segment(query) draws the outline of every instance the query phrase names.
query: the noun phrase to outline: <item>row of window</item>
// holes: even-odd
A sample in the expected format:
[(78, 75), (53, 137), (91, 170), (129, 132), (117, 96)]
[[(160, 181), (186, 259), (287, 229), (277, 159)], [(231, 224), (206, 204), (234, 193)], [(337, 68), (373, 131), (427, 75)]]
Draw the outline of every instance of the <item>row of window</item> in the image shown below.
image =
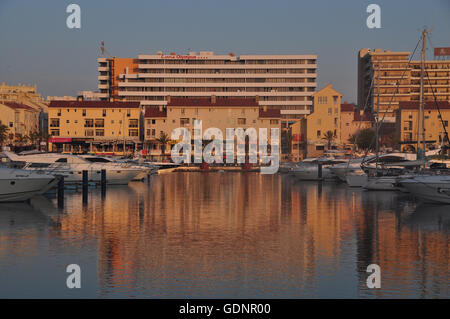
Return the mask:
[[(107, 114), (107, 109), (102, 109), (102, 116), (106, 116)], [(126, 116), (129, 117), (131, 116), (131, 110), (129, 109), (127, 109)], [(87, 110), (86, 109), (82, 109), (82, 116), (86, 116), (87, 112)], [(62, 112), (62, 109), (58, 109), (57, 112), (57, 116), (61, 116)], [(115, 109), (114, 108), (110, 108), (112, 109), (109, 109), (111, 113), (114, 113)], [(77, 112), (77, 108), (73, 108), (73, 112), (75, 113)], [(66, 110), (67, 112), (71, 112), (69, 111), (72, 109), (68, 108)], [(117, 111), (120, 113), (123, 111), (120, 109)]]
[[(97, 136), (101, 137), (105, 136), (105, 131), (102, 129), (97, 129), (93, 130), (85, 130), (84, 132), (84, 136), (89, 137)], [(133, 137), (138, 137), (140, 132), (136, 129), (131, 129), (129, 130), (128, 131), (128, 136)], [(60, 136), (60, 130), (58, 129), (51, 129), (50, 131), (50, 135), (53, 136)], [(71, 135), (70, 131), (67, 131), (67, 136), (71, 136)], [(122, 131), (118, 131), (118, 136), (122, 135)], [(77, 136), (77, 131), (74, 131), (74, 136)], [(111, 132), (111, 135), (114, 136), (114, 132)]]

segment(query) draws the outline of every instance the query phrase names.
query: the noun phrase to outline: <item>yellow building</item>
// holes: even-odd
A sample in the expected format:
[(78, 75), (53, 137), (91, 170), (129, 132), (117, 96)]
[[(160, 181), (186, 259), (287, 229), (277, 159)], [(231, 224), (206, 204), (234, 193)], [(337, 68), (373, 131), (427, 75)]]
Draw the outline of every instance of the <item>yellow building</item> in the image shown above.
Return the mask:
[[(192, 140), (194, 136), (194, 120), (202, 120), (202, 126), (203, 134), (207, 128), (217, 128), (221, 130), (225, 140), (226, 128), (255, 128), (257, 132), (261, 128), (267, 128), (270, 139), (270, 128), (278, 128), (280, 131), (280, 109), (269, 108), (259, 105), (258, 98), (223, 98), (212, 96), (204, 98), (169, 98), (167, 106), (151, 107), (147, 107), (145, 113), (145, 139), (150, 156), (155, 157), (161, 157), (161, 145), (157, 141), (162, 131), (170, 138), (173, 130), (180, 127), (188, 128), (191, 132)], [(166, 155), (170, 155), (170, 148), (166, 147)]]
[[(425, 138), (427, 146), (427, 150), (435, 148), (445, 142), (445, 129), (449, 134), (449, 129), (448, 124), (450, 120), (450, 103), (447, 101), (440, 101), (436, 103), (430, 101), (425, 103)], [(400, 102), (399, 107), (396, 125), (398, 137), (403, 150), (417, 151), (418, 130), (419, 102)]]
[(341, 139), (340, 114), (340, 109), (342, 94), (334, 89), (330, 83), (327, 86), (313, 94), (313, 106), (312, 113), (305, 118), (302, 122), (302, 131), (306, 137), (306, 145), (304, 145), (304, 151), (306, 151), (306, 156), (311, 157), (317, 157), (323, 155), (324, 150), (328, 148), (328, 142), (325, 136), (329, 130), (333, 135), (333, 139), (331, 142), (331, 149), (335, 149), (339, 146)]
[(19, 83), (17, 86), (8, 86), (3, 81), (0, 85), (0, 103), (5, 102), (11, 102), (24, 104), (36, 110), (40, 111), (47, 112), (47, 105), (44, 100), (39, 93), (36, 92), (36, 85), (30, 86), (23, 85)]
[(27, 105), (21, 103), (9, 102), (0, 102), (0, 124), (6, 125), (8, 128), (8, 144), (14, 144), (20, 141), (21, 137), (30, 136), (30, 134), (39, 131), (39, 111)]
[(80, 153), (89, 151), (97, 153), (118, 154), (123, 154), (125, 148), (126, 153), (134, 151), (140, 141), (140, 124), (141, 114), (139, 102), (119, 102), (97, 101), (51, 101), (49, 105), (49, 133), (52, 137), (50, 140), (53, 151)]
[(349, 140), (351, 136), (356, 134), (360, 130), (372, 127), (374, 122), (374, 118), (371, 113), (367, 113), (363, 114), (361, 110), (357, 109), (353, 104), (343, 103), (340, 108), (341, 112), (340, 113), (341, 137), (340, 142), (345, 149), (351, 149), (353, 145)]

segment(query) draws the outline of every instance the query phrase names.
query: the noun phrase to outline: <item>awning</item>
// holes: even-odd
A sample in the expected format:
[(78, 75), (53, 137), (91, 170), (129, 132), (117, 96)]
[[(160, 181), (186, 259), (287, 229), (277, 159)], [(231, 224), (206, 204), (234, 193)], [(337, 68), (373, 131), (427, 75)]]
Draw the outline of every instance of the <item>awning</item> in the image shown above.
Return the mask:
[(51, 143), (68, 143), (72, 142), (72, 138), (62, 138), (52, 137), (54, 138), (50, 138), (49, 141)]

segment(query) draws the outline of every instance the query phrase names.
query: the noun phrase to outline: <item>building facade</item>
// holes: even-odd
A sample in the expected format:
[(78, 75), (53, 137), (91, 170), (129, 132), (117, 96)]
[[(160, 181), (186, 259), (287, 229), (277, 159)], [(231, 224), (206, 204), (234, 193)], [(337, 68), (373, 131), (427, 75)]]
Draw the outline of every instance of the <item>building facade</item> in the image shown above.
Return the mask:
[(166, 106), (168, 102), (168, 96), (200, 98), (209, 96), (213, 94), (219, 97), (231, 97), (252, 98), (259, 96), (260, 105), (281, 110), (282, 119), (299, 118), (309, 113), (312, 105), (312, 95), (316, 89), (317, 67), (317, 55), (242, 55), (238, 57), (231, 53), (227, 55), (216, 55), (212, 52), (192, 52), (187, 55), (178, 55), (174, 53), (167, 55), (160, 53), (152, 55), (139, 55), (136, 59), (110, 58), (98, 58), (99, 83), (98, 87), (103, 99), (138, 101), (144, 106)]
[[(447, 101), (441, 101), (437, 103), (429, 101), (425, 103), (425, 139), (427, 147), (427, 150), (435, 148), (443, 144), (449, 145), (445, 140), (445, 132), (449, 133), (449, 128), (448, 124), (450, 120), (450, 103)], [(397, 137), (400, 142), (401, 149), (405, 151), (417, 151), (418, 131), (419, 102), (401, 102), (399, 105), (396, 127)]]
[[(330, 142), (330, 148), (334, 149), (339, 146), (341, 139), (341, 104), (342, 94), (335, 90), (330, 83), (326, 87), (314, 93), (313, 98), (313, 106), (312, 113), (305, 118), (302, 122), (302, 128), (303, 134), (306, 138), (303, 146), (303, 150), (306, 154), (304, 155), (310, 157), (315, 157), (323, 155), (324, 150), (328, 149), (328, 142)], [(332, 138), (328, 139), (326, 137), (331, 131)]]
[[(147, 106), (145, 112), (145, 147), (148, 151), (149, 156), (157, 159), (162, 157), (161, 143), (158, 140), (162, 132), (171, 138), (171, 134), (174, 129), (181, 127), (187, 128), (190, 131), (192, 142), (194, 137), (194, 120), (202, 120), (202, 134), (209, 128), (217, 128), (221, 130), (225, 140), (227, 128), (255, 128), (257, 133), (260, 128), (267, 128), (270, 139), (270, 128), (278, 128), (280, 132), (280, 110), (275, 108), (268, 109), (266, 106), (261, 106), (257, 99), (245, 98), (227, 98), (212, 96), (211, 97), (191, 98), (169, 97), (167, 106)], [(170, 155), (170, 148), (166, 147), (165, 152), (166, 157)]]
[[(361, 109), (367, 104), (375, 113), (379, 108), (379, 115), (380, 119), (384, 116), (384, 122), (388, 122), (395, 123), (395, 116), (400, 102), (419, 101), (420, 91), (420, 79), (421, 61), (413, 60), (408, 64), (411, 52), (393, 52), (389, 50), (384, 51), (380, 49), (371, 50), (369, 49), (361, 49), (358, 54), (358, 104)], [(450, 60), (426, 60), (425, 65), (424, 94), (425, 101), (434, 101), (434, 98), (439, 101), (450, 101)]]
[(373, 127), (374, 123), (374, 119), (373, 114), (368, 112), (364, 113), (354, 105), (349, 103), (342, 103), (340, 109), (341, 109), (340, 116), (341, 137), (340, 142), (342, 146), (346, 149), (350, 149), (354, 146), (350, 141), (351, 137), (361, 130)]
[(8, 129), (8, 135), (7, 144), (22, 144), (30, 142), (23, 139), (29, 137), (34, 133), (39, 132), (39, 119), (40, 111), (22, 103), (10, 102), (4, 102), (0, 102), (0, 125), (5, 125)]
[(129, 152), (133, 152), (137, 147), (141, 139), (141, 110), (138, 102), (81, 101), (51, 101), (48, 108), (49, 112), (49, 135), (51, 136), (52, 150), (57, 151), (75, 153), (83, 153), (88, 152), (114, 154), (120, 155)]

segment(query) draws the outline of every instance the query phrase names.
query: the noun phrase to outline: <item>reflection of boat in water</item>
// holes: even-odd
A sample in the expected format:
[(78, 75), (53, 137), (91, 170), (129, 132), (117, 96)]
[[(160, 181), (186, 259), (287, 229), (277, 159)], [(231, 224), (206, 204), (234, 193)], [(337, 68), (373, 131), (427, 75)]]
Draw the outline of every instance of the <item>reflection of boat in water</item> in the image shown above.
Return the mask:
[(57, 184), (58, 178), (51, 174), (43, 172), (35, 172), (26, 170), (9, 168), (7, 167), (0, 167), (0, 202), (19, 201), (25, 201), (36, 195), (44, 193)]
[(424, 201), (429, 202), (434, 202), (445, 203), (450, 204), (450, 175), (429, 175), (427, 176), (418, 176), (404, 179), (399, 182), (401, 186), (406, 188), (410, 193)]
[(428, 231), (450, 231), (450, 205), (439, 205), (422, 203), (416, 207), (416, 210), (411, 214), (403, 221), (405, 225), (410, 226), (417, 227), (423, 230)]

